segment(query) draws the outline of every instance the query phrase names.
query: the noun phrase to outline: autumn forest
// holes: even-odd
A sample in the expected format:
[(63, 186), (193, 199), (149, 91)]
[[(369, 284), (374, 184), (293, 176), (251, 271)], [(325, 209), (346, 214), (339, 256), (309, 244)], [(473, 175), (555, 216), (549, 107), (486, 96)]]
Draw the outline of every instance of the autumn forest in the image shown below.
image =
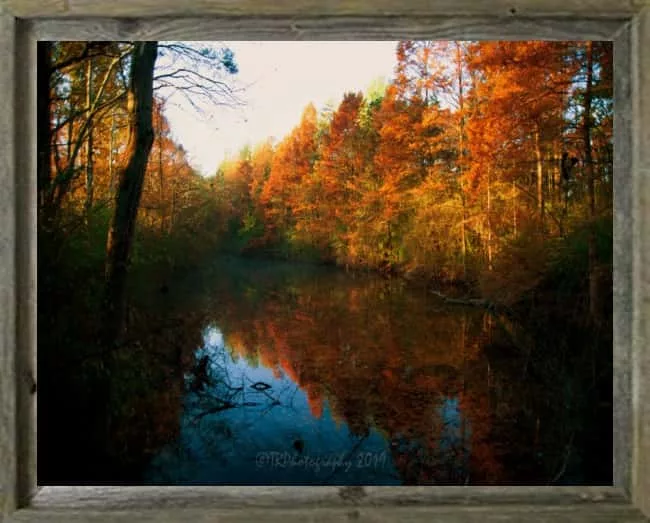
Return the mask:
[[(206, 363), (194, 351), (205, 345), (205, 329), (217, 327), (226, 349), (256, 369), (275, 369), (273, 377), (257, 378), (279, 409), (284, 397), (271, 395), (286, 379), (305, 394), (310, 419), (344, 419), (359, 448), (382, 449), (372, 430), (384, 435), (396, 470), (391, 479), (360, 477), (350, 481), (426, 484), (571, 481), (584, 483), (606, 481), (610, 470), (584, 467), (590, 456), (611, 452), (611, 435), (597, 442), (593, 431), (611, 431), (613, 140), (613, 59), (611, 42), (511, 41), (402, 41), (395, 45), (393, 75), (320, 107), (309, 103), (288, 135), (245, 146), (225, 159), (213, 173), (199, 173), (165, 116), (172, 92), (200, 113), (206, 107), (235, 106), (247, 97), (231, 85), (241, 66), (227, 44), (207, 46), (182, 42), (41, 42), (38, 51), (38, 200), (39, 475), (46, 482), (141, 482), (148, 463), (172, 459), (160, 451), (186, 433), (181, 420), (190, 397), (207, 402), (194, 385), (188, 393), (187, 374), (206, 381)], [(440, 426), (431, 434), (424, 418), (457, 403), (429, 403), (432, 397), (458, 398), (464, 440), (471, 439), (472, 459), (460, 467), (441, 458)], [(224, 375), (229, 367), (212, 362), (211, 389), (220, 402), (198, 417), (219, 416), (221, 442), (235, 438), (236, 413), (253, 406)], [(61, 448), (83, 448), (95, 466), (77, 462), (62, 473)], [(405, 435), (438, 466), (413, 468), (423, 455), (396, 452)], [(373, 391), (355, 357), (375, 370), (380, 390)], [(177, 457), (165, 467), (167, 482), (181, 482)], [(295, 453), (303, 455), (308, 436), (291, 436)], [(523, 369), (531, 388), (513, 389)], [(269, 431), (285, 430), (279, 417)], [(329, 482), (295, 477), (281, 481)], [(70, 429), (55, 436), (57, 423)], [(431, 333), (441, 346), (429, 348)]]

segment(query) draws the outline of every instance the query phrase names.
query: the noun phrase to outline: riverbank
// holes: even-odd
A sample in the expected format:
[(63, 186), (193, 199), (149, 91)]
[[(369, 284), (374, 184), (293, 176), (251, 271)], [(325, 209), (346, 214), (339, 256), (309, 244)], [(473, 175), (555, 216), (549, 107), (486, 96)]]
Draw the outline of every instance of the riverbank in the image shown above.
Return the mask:
[(520, 317), (540, 320), (542, 316), (549, 316), (548, 321), (555, 323), (564, 319), (573, 324), (607, 324), (611, 317), (612, 269), (612, 216), (599, 219), (592, 225), (597, 242), (594, 274), (598, 275), (597, 290), (599, 304), (596, 317), (589, 317), (589, 268), (588, 245), (589, 225), (581, 226), (563, 238), (544, 238), (538, 235), (524, 238), (505, 249), (492, 264), (475, 262), (464, 274), (441, 276), (441, 271), (431, 266), (419, 265), (409, 261), (371, 265), (338, 260), (332, 257), (325, 257), (310, 249), (292, 249), (285, 245), (264, 245), (252, 239), (235, 242), (226, 239), (219, 250), (231, 255), (260, 260), (264, 259), (332, 266), (351, 273), (374, 274), (388, 279), (399, 278), (411, 285), (426, 288), (451, 304), (484, 307), (514, 314)]

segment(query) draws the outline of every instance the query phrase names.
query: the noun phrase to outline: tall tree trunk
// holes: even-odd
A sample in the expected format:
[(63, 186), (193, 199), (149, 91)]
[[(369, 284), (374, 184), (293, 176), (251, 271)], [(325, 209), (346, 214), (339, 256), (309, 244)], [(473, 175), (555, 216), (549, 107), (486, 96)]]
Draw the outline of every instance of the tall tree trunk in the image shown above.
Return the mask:
[(112, 108), (111, 113), (111, 126), (109, 142), (109, 157), (108, 161), (109, 177), (109, 195), (114, 198), (114, 190), (115, 186), (114, 179), (114, 172), (113, 157), (114, 149), (115, 129), (115, 110), (116, 109)]
[[(76, 155), (73, 155), (72, 138), (74, 130), (73, 108), (71, 104), (68, 108), (68, 114), (66, 151), (65, 170), (73, 173), (76, 160)], [(51, 198), (51, 204), (54, 208), (53, 212), (56, 213), (56, 210), (60, 208), (63, 198), (67, 192), (71, 177), (62, 180), (61, 183), (56, 184), (50, 188)]]
[(460, 182), (462, 214), (461, 231), (461, 245), (463, 280), (465, 280), (467, 271), (466, 268), (467, 264), (466, 259), (467, 252), (466, 235), (466, 210), (465, 191), (463, 179), (464, 155), (464, 131), (465, 124), (464, 103), (463, 74), (461, 47), (460, 42), (456, 42), (456, 58), (458, 91), (458, 111), (459, 115), (458, 126), (458, 153), (459, 157), (458, 174)]
[(158, 159), (159, 191), (160, 213), (160, 232), (163, 233), (165, 224), (165, 206), (163, 202), (164, 200), (164, 183), (163, 160), (163, 138), (162, 117), (163, 119), (162, 110), (162, 106), (159, 109), (159, 116), (158, 120), (159, 124), (158, 135)]
[(546, 156), (544, 161), (547, 166), (546, 170), (545, 183), (545, 200), (548, 201), (553, 202), (553, 188), (554, 190), (553, 176), (554, 174), (552, 169), (553, 161), (553, 153), (552, 148), (547, 148)]
[(492, 271), (493, 267), (492, 260), (493, 262), (492, 241), (491, 212), (491, 170), (489, 166), (487, 169), (487, 214), (486, 218), (487, 232), (487, 244), (488, 266), (488, 271)]
[(561, 201), (561, 153), (560, 144), (556, 139), (553, 144), (552, 165), (552, 188), (551, 201), (556, 202)]
[(518, 230), (517, 225), (517, 210), (518, 212), (517, 204), (518, 206), (517, 197), (517, 189), (515, 181), (513, 179), (512, 183), (513, 197), (513, 235), (516, 239)]
[(37, 47), (37, 156), (37, 177), (38, 203), (40, 209), (44, 209), (46, 202), (46, 195), (49, 188), (51, 173), (51, 136), (50, 91), (51, 65), (51, 50), (52, 44), (48, 42), (38, 42)]
[(79, 159), (79, 155), (87, 143), (88, 133), (92, 127), (92, 122), (98, 108), (99, 102), (110, 80), (111, 73), (120, 61), (120, 57), (114, 57), (92, 99), (85, 116), (78, 127), (75, 140), (73, 134), (75, 130), (75, 119), (73, 104), (69, 104), (67, 139), (67, 164), (61, 168), (57, 167), (57, 174), (49, 185), (46, 205), (53, 204), (56, 210), (60, 208), (62, 202), (79, 170), (75, 167)]
[(94, 145), (93, 132), (92, 128), (88, 131), (87, 152), (86, 177), (86, 189), (85, 210), (87, 215), (89, 213), (94, 201), (94, 183), (93, 164), (94, 160), (93, 149)]
[(536, 129), (534, 136), (535, 140), (536, 171), (537, 193), (537, 203), (542, 232), (544, 230), (545, 213), (544, 190), (543, 164), (539, 129)]
[(169, 223), (168, 234), (171, 234), (174, 226), (174, 222), (176, 209), (176, 195), (177, 193), (176, 188), (176, 184), (174, 181), (172, 184), (172, 194), (171, 209), (169, 219)]
[(588, 41), (586, 45), (586, 80), (584, 98), (583, 135), (585, 160), (585, 171), (588, 187), (588, 217), (589, 225), (588, 248), (589, 294), (589, 310), (592, 321), (597, 319), (600, 305), (599, 303), (597, 269), (596, 252), (596, 236), (595, 229), (596, 207), (595, 186), (593, 160), (591, 140), (592, 116), (593, 61), (593, 53), (592, 42)]
[[(86, 195), (85, 204), (84, 206), (86, 215), (87, 217), (93, 204), (93, 193), (94, 189), (93, 176), (93, 126), (91, 122), (88, 128), (88, 133), (86, 146), (87, 150), (86, 155)], [(86, 73), (86, 108), (89, 113), (91, 110), (93, 98), (92, 97), (92, 69), (93, 63), (92, 59), (88, 59)]]
[(138, 209), (140, 201), (147, 162), (153, 144), (154, 136), (152, 120), (154, 67), (157, 55), (157, 42), (138, 42), (134, 46), (130, 75), (128, 98), (128, 105), (131, 111), (127, 152), (129, 162), (119, 175), (118, 188), (115, 199), (115, 208), (108, 234), (107, 245), (106, 277), (104, 302), (105, 308), (105, 340), (110, 343), (116, 343), (120, 341), (123, 329), (126, 301), (126, 289), (127, 271)]

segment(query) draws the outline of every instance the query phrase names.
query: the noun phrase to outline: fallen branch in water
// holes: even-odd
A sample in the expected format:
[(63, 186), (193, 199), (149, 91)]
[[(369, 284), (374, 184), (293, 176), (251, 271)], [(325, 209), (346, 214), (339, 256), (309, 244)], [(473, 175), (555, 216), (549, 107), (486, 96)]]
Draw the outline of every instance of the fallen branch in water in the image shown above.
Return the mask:
[(262, 405), (256, 402), (244, 402), (239, 404), (230, 402), (231, 401), (219, 400), (223, 403), (214, 407), (208, 409), (196, 415), (191, 421), (195, 424), (204, 417), (213, 414), (218, 413), (223, 411), (240, 407), (253, 407)]
[(494, 310), (498, 307), (495, 304), (487, 300), (476, 298), (452, 298), (434, 290), (429, 291), (440, 298), (446, 303), (450, 304), (467, 306), (480, 307)]

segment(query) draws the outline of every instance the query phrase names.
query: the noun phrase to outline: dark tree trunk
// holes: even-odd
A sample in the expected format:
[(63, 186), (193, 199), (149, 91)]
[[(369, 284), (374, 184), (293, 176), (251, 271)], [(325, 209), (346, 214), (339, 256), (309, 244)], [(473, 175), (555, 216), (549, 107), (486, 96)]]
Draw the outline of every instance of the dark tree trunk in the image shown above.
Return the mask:
[(535, 132), (534, 136), (535, 142), (536, 172), (537, 200), (538, 210), (542, 233), (545, 229), (545, 212), (544, 189), (543, 163), (539, 127)]
[(116, 128), (115, 123), (115, 110), (114, 107), (111, 111), (111, 123), (109, 143), (109, 158), (108, 162), (109, 178), (109, 196), (114, 197), (115, 184), (114, 175), (113, 153), (114, 153), (115, 132)]
[(93, 132), (92, 128), (88, 130), (87, 147), (86, 181), (86, 197), (84, 205), (86, 214), (87, 216), (90, 212), (94, 202), (94, 181), (93, 166), (94, 158), (93, 149), (94, 145)]
[[(93, 134), (93, 126), (91, 122), (88, 131), (86, 150), (86, 193), (85, 206), (84, 204), (87, 219), (93, 204), (94, 183), (93, 178), (93, 149), (94, 145)], [(90, 58), (87, 63), (86, 76), (86, 108), (90, 113), (93, 99), (92, 92), (92, 85), (93, 77), (92, 72), (93, 62)]]
[(51, 65), (51, 42), (39, 42), (37, 46), (37, 160), (37, 183), (39, 207), (42, 211), (46, 201), (45, 196), (49, 188), (51, 172), (51, 141), (50, 108), (50, 79), (52, 70)]
[(127, 153), (129, 162), (119, 175), (118, 186), (115, 198), (115, 208), (108, 234), (107, 245), (106, 275), (104, 305), (105, 309), (105, 341), (109, 343), (119, 343), (123, 331), (126, 300), (126, 284), (128, 264), (146, 167), (154, 138), (152, 119), (153, 95), (153, 79), (154, 67), (157, 55), (157, 42), (137, 42), (134, 48), (130, 76), (128, 99), (131, 115)]
[(161, 234), (164, 233), (165, 217), (165, 211), (163, 202), (164, 200), (164, 184), (163, 161), (163, 150), (162, 111), (162, 107), (160, 107), (159, 112), (160, 112), (158, 120), (159, 121), (158, 138), (158, 158), (159, 190), (160, 212), (160, 230)]
[(586, 42), (586, 80), (584, 100), (583, 136), (585, 152), (585, 171), (588, 187), (588, 202), (589, 226), (588, 249), (589, 293), (589, 311), (592, 319), (597, 320), (600, 306), (597, 271), (595, 222), (596, 216), (595, 185), (592, 147), (591, 144), (593, 71), (593, 53), (592, 42)]

